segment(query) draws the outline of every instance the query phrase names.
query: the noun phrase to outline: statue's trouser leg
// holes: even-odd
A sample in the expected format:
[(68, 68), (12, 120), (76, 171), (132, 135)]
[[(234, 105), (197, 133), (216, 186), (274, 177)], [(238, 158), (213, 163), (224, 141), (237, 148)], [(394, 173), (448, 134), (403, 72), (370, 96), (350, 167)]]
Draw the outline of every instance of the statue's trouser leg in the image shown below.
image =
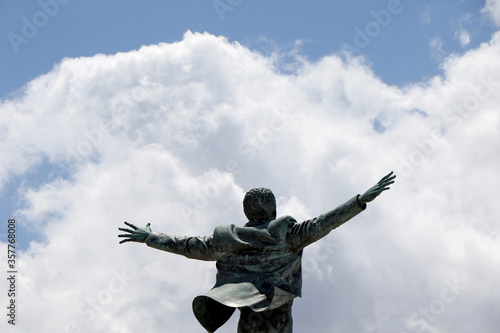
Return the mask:
[(240, 316), (237, 333), (292, 333), (293, 320), (291, 311), (293, 300), (291, 300), (280, 307), (276, 309), (262, 312), (255, 312), (247, 307), (240, 309)]

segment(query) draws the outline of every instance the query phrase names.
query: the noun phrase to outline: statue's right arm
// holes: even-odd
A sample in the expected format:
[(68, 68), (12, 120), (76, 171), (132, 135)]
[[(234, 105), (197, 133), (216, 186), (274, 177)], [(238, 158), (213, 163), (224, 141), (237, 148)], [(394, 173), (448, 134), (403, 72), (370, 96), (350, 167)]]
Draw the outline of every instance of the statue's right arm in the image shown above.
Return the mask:
[(130, 228), (119, 228), (119, 230), (125, 232), (124, 234), (119, 234), (117, 237), (124, 238), (120, 243), (132, 242), (145, 243), (149, 246), (158, 249), (176, 254), (182, 255), (188, 258), (209, 261), (214, 261), (220, 259), (220, 252), (216, 250), (213, 240), (213, 236), (205, 237), (194, 237), (176, 236), (152, 231), (149, 222), (145, 228), (139, 228), (132, 224), (127, 222), (123, 222)]
[(396, 176), (391, 172), (385, 176), (376, 184), (369, 189), (365, 193), (356, 196), (334, 209), (313, 219), (299, 223), (290, 223), (290, 227), (287, 240), (292, 248), (298, 251), (327, 235), (332, 230), (338, 227), (352, 218), (364, 210), (367, 205), (366, 203), (372, 201), (384, 191), (389, 190), (389, 185), (393, 184)]
[(213, 236), (201, 237), (197, 237), (177, 236), (152, 231), (147, 237), (145, 243), (150, 247), (176, 254), (182, 255), (188, 258), (207, 261), (215, 261), (219, 259), (219, 253), (213, 245)]
[(305, 247), (317, 241), (328, 234), (332, 230), (343, 224), (361, 212), (366, 208), (366, 204), (361, 204), (358, 199), (359, 194), (336, 208), (326, 213), (312, 219), (299, 223), (291, 223), (287, 237), (287, 241), (291, 248), (296, 251), (300, 251)]

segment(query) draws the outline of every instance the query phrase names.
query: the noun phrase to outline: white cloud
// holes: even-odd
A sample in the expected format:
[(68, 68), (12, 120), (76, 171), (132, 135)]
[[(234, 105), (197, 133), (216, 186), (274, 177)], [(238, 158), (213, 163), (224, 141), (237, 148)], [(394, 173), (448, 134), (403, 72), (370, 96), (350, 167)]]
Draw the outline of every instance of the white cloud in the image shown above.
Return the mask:
[(428, 25), (432, 22), (432, 18), (433, 10), (431, 6), (426, 6), (425, 8), (420, 15), (420, 22), (424, 25)]
[(482, 12), (490, 17), (497, 26), (500, 26), (500, 1), (498, 0), (486, 0), (486, 3), (482, 10)]
[[(54, 171), (40, 188), (23, 187), (18, 221), (46, 236), (44, 243), (32, 243), (30, 249), (20, 255), (19, 306), (26, 315), (19, 316), (18, 332), (65, 332), (75, 327), (84, 332), (125, 332), (148, 331), (198, 332), (200, 328), (191, 312), (191, 298), (210, 289), (215, 280), (215, 264), (193, 261), (135, 244), (118, 245), (118, 229), (124, 220), (141, 225), (151, 222), (153, 230), (185, 235), (207, 235), (219, 224), (244, 224), (241, 200), (246, 190), (259, 186), (271, 187), (279, 199), (278, 214), (291, 214), (300, 219), (325, 212), (372, 185), (393, 168), (399, 177), (392, 189), (370, 204), (366, 211), (304, 252), (304, 298), (294, 302), (295, 330), (320, 332), (407, 331), (460, 331), (466, 321), (475, 332), (490, 332), (498, 326), (498, 271), (500, 252), (496, 187), (499, 182), (500, 155), (496, 154), (500, 127), (498, 114), (500, 65), (490, 60), (500, 57), (500, 33), (493, 36), (491, 42), (443, 62), (444, 75), (412, 86), (396, 87), (384, 84), (359, 57), (345, 62), (333, 54), (313, 63), (305, 61), (293, 76), (279, 73), (271, 59), (217, 36), (188, 32), (179, 43), (152, 45), (132, 52), (64, 60), (49, 73), (30, 82), (20, 98), (0, 102), (2, 132), (0, 178), (3, 184), (17, 174), (37, 169), (44, 158)], [(236, 318), (219, 332), (234, 332)], [(381, 133), (373, 128), (375, 118), (385, 130)]]
[(446, 53), (443, 49), (443, 42), (442, 38), (438, 37), (435, 37), (430, 40), (429, 44), (431, 51), (431, 55), (434, 60), (437, 61), (441, 62), (444, 58)]
[(455, 32), (455, 37), (459, 42), (461, 46), (461, 47), (465, 47), (470, 43), (471, 39), (470, 35), (466, 30), (462, 29), (459, 30)]

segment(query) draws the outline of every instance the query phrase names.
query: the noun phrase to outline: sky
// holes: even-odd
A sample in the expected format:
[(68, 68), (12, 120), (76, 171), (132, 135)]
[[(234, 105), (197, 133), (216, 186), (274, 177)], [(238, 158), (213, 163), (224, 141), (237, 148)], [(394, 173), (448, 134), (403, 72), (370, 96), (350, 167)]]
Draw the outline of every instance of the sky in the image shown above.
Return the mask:
[[(294, 301), (293, 314), (295, 332), (393, 332), (398, 333), (497, 332), (500, 325), (500, 228), (497, 222), (498, 206), (500, 122), (500, 1), (424, 1), (410, 0), (314, 2), (221, 0), (209, 1), (96, 1), (56, 0), (0, 1), (0, 220), (0, 256), (7, 278), (8, 219), (16, 220), (16, 297), (7, 297), (9, 281), (2, 277), (0, 284), (4, 314), (0, 325), (2, 332), (203, 332), (191, 311), (191, 299), (210, 290), (215, 282), (215, 263), (195, 261), (133, 243), (118, 244), (118, 229), (126, 221), (175, 235), (210, 235), (218, 224), (245, 224), (241, 203), (245, 192), (254, 187), (270, 187), (277, 197), (279, 215), (290, 215), (301, 221), (318, 216), (368, 189), (392, 169), (397, 176), (396, 183), (368, 206), (365, 211), (303, 251), (303, 297)], [(6, 307), (13, 298), (16, 306), (16, 326), (9, 324)], [(236, 315), (217, 332), (235, 332), (238, 319)]]

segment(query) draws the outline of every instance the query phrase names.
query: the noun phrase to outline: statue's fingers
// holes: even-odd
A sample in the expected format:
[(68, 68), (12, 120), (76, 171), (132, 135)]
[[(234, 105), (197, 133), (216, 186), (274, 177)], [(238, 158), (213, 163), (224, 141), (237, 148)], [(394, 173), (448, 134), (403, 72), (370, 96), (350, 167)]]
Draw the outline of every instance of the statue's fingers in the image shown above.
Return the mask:
[(129, 229), (123, 228), (117, 228), (121, 231), (127, 232), (132, 233), (135, 231)]
[(127, 242), (134, 241), (131, 239), (125, 239), (119, 242), (119, 244), (121, 244)]
[(130, 227), (135, 230), (139, 229), (134, 225), (125, 221), (124, 223)]
[(376, 196), (380, 195), (380, 193), (391, 188), (385, 186), (381, 186), (377, 188), (373, 191), (371, 193)]
[(385, 175), (382, 179), (385, 179), (390, 177), (393, 173), (393, 172), (392, 170), (389, 174)]
[(389, 184), (391, 184), (395, 182), (393, 177), (387, 179), (383, 181), (382, 181), (377, 184), (379, 186), (385, 186)]
[(118, 237), (129, 237), (129, 238), (133, 236), (129, 234), (119, 234)]
[(394, 173), (393, 172), (392, 170), (390, 173), (383, 177), (379, 183), (384, 181), (390, 177), (392, 177), (390, 176)]

